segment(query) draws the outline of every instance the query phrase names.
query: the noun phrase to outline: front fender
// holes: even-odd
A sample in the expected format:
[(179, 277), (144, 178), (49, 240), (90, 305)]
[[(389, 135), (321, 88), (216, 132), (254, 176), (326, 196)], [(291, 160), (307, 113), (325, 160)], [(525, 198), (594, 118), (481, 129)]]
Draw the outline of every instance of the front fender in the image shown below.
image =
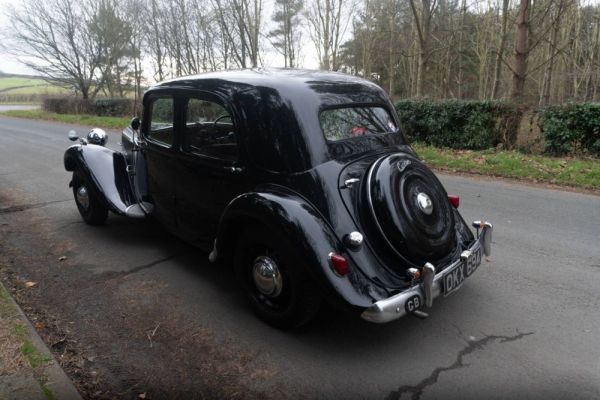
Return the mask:
[[(282, 190), (275, 189), (271, 191), (246, 193), (234, 199), (225, 210), (220, 222), (216, 243), (216, 253), (220, 259), (230, 256), (235, 250), (236, 233), (239, 233), (245, 224), (257, 223), (262, 224), (284, 237), (297, 251), (298, 256), (302, 258), (312, 277), (326, 289), (332, 289), (350, 305), (360, 307), (368, 307), (373, 303), (374, 297), (372, 291), (376, 289), (358, 268), (353, 265), (351, 258), (346, 252), (344, 246), (324, 219), (311, 205), (299, 196)], [(350, 262), (351, 267), (348, 275), (341, 277), (335, 274), (330, 266), (328, 255), (332, 252), (343, 254)]]
[(139, 207), (136, 203), (127, 172), (127, 164), (124, 154), (101, 146), (89, 144), (85, 145), (78, 144), (70, 147), (66, 150), (64, 157), (64, 166), (67, 171), (77, 171), (87, 183), (92, 191), (103, 201), (110, 210), (117, 214), (138, 217), (144, 216), (144, 214), (135, 212)]

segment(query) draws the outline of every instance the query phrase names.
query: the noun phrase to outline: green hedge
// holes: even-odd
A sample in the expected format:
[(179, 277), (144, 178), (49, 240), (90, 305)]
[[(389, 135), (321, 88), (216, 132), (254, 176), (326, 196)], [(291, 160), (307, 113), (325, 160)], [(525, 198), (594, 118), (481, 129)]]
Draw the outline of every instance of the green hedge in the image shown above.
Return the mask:
[(440, 147), (478, 150), (494, 147), (501, 143), (508, 147), (512, 147), (516, 139), (516, 133), (521, 114), (518, 108), (507, 103), (490, 101), (473, 101), (451, 100), (438, 101), (424, 100), (403, 100), (394, 104), (401, 121), (404, 131), (411, 140)]
[(69, 97), (60, 97), (58, 98), (48, 98), (44, 99), (42, 107), (44, 111), (62, 114), (90, 114), (100, 116), (106, 116), (125, 117), (133, 115), (133, 111), (134, 103), (132, 99), (123, 98), (109, 99), (83, 100), (85, 99)]
[(554, 155), (577, 154), (591, 154), (596, 156), (600, 156), (600, 104), (587, 103), (581, 104), (569, 104), (544, 108), (539, 110), (539, 125), (542, 131), (546, 146), (546, 151)]

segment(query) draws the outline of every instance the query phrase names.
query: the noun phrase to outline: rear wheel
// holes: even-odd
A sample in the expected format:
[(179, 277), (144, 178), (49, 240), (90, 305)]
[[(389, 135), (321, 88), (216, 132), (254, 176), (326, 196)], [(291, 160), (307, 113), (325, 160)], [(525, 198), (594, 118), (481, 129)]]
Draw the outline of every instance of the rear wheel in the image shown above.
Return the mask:
[(308, 275), (304, 266), (298, 261), (302, 259), (295, 256), (287, 244), (268, 229), (261, 227), (253, 227), (243, 232), (238, 241), (235, 257), (235, 265), (236, 275), (255, 313), (264, 321), (276, 327), (283, 329), (292, 329), (305, 324), (311, 320), (317, 312), (321, 303), (321, 296), (317, 287)]
[(73, 173), (72, 185), (75, 201), (79, 212), (86, 223), (92, 225), (101, 225), (105, 223), (108, 215), (108, 209), (102, 202), (89, 188), (85, 179), (84, 179), (76, 172)]

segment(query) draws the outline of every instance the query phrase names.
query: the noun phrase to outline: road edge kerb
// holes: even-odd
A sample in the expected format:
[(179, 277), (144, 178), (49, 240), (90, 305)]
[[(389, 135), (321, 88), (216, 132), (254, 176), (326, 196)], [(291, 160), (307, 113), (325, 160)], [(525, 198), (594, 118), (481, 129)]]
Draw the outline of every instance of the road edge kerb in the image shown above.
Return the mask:
[(24, 324), (26, 325), (30, 340), (35, 348), (51, 360), (44, 363), (37, 368), (47, 378), (47, 382), (43, 385), (52, 392), (52, 399), (61, 400), (82, 400), (82, 398), (71, 380), (62, 368), (50, 350), (35, 329), (21, 308), (0, 280), (0, 285), (8, 295), (9, 298)]
[(531, 179), (505, 176), (485, 173), (472, 170), (462, 170), (428, 165), (428, 167), (436, 173), (449, 176), (456, 176), (475, 179), (478, 180), (484, 180), (487, 178), (491, 178), (497, 181), (517, 185), (541, 189), (551, 190), (572, 193), (600, 196), (600, 189), (563, 185), (540, 181), (535, 181)]

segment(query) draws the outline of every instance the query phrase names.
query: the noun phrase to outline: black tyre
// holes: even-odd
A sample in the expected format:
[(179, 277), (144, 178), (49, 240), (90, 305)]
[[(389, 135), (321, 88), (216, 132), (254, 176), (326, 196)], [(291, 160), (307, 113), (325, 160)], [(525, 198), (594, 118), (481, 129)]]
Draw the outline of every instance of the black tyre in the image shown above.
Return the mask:
[(89, 189), (86, 180), (81, 177), (76, 171), (73, 174), (72, 186), (74, 198), (79, 212), (86, 223), (92, 225), (101, 225), (105, 223), (108, 215), (108, 209), (104, 203), (97, 196), (93, 191)]
[(295, 255), (284, 241), (268, 229), (261, 227), (253, 227), (243, 232), (240, 236), (238, 241), (234, 260), (236, 275), (256, 314), (267, 323), (281, 329), (293, 329), (305, 324), (313, 318), (319, 309), (321, 302), (321, 296), (317, 287), (308, 275), (306, 268), (300, 261), (302, 258)]

